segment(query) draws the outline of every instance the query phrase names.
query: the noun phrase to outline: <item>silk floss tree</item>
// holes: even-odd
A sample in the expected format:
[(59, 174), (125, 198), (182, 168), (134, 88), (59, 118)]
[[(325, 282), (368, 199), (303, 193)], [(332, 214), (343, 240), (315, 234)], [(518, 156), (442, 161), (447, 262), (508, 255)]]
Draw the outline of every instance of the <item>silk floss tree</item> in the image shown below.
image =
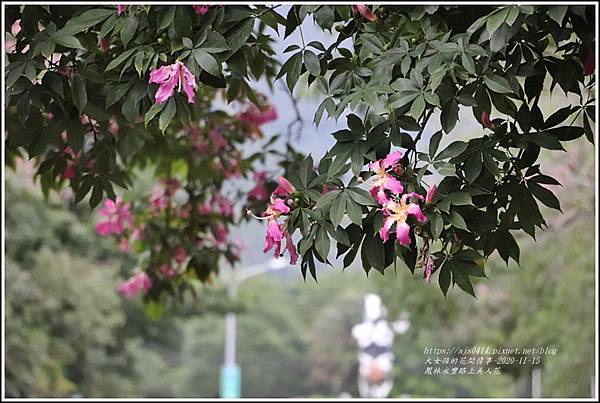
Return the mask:
[[(317, 265), (358, 264), (367, 272), (401, 265), (429, 280), (435, 279), (445, 295), (452, 284), (474, 296), (472, 279), (485, 277), (485, 261), (495, 253), (505, 261), (519, 261), (518, 233), (534, 236), (546, 226), (545, 207), (560, 210), (560, 202), (550, 189), (560, 183), (542, 170), (539, 158), (541, 151), (564, 152), (564, 144), (584, 136), (593, 144), (595, 121), (595, 9), (588, 5), (482, 5), (475, 7), (447, 5), (276, 5), (10, 5), (5, 8), (8, 45), (6, 59), (6, 161), (11, 167), (19, 157), (32, 160), (43, 193), (71, 188), (75, 204), (85, 199), (93, 209), (105, 201), (101, 223), (116, 214), (113, 224), (101, 224), (99, 234), (113, 237), (121, 249), (139, 256), (138, 266), (124, 294), (138, 289), (146, 302), (158, 306), (167, 299), (195, 293), (194, 283), (212, 281), (223, 258), (233, 264), (239, 260), (240, 244), (229, 232), (244, 219), (265, 222), (265, 253), (287, 254), (303, 275), (317, 278)], [(255, 80), (284, 81), (290, 89), (306, 85), (321, 96), (313, 118), (317, 127), (323, 119), (335, 119), (340, 129), (331, 134), (336, 142), (318, 161), (288, 145), (283, 153), (276, 148), (277, 137), (266, 137), (261, 126), (277, 118), (277, 108), (252, 87)], [(152, 194), (140, 195), (132, 191), (134, 171), (151, 167), (157, 182)], [(285, 39), (298, 30), (302, 42), (286, 47), (281, 65), (275, 57), (274, 42), (280, 31)], [(332, 41), (304, 41), (303, 22), (312, 20)], [(472, 138), (456, 130), (458, 119), (479, 122)], [(570, 100), (561, 107), (542, 111), (540, 106), (547, 95)], [(267, 155), (279, 156), (280, 162), (263, 167)], [(222, 110), (213, 100), (221, 99), (233, 106)], [(245, 151), (251, 142), (259, 151), (249, 155)], [(245, 179), (255, 180), (247, 189)]]

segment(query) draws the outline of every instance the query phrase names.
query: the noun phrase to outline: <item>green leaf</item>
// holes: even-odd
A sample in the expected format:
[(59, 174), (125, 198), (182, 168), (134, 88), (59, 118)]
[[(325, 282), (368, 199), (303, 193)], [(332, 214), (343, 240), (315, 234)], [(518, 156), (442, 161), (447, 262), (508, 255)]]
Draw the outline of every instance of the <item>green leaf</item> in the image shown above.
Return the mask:
[(176, 113), (176, 107), (175, 102), (172, 96), (167, 102), (166, 106), (161, 113), (159, 120), (159, 129), (164, 132), (172, 120)]
[(210, 74), (217, 77), (221, 76), (221, 66), (214, 57), (202, 49), (195, 49), (192, 53), (196, 62), (197, 62), (199, 66)]
[(432, 135), (430, 140), (428, 149), (430, 157), (433, 157), (436, 153), (438, 149), (442, 136), (443, 132), (440, 130)]
[(420, 118), (425, 108), (425, 99), (423, 95), (418, 95), (420, 96), (416, 97), (411, 106), (410, 111), (411, 115), (416, 119)]
[(135, 35), (139, 22), (138, 18), (134, 16), (129, 16), (126, 20), (123, 29), (121, 30), (120, 37), (123, 43), (125, 48), (127, 47), (128, 43), (132, 40)]
[(133, 53), (137, 50), (137, 48), (133, 48), (122, 53), (116, 58), (114, 59), (106, 66), (105, 71), (107, 71), (111, 70), (115, 68), (124, 62), (130, 57), (134, 54)]
[(524, 136), (526, 141), (536, 144), (541, 147), (552, 150), (564, 150), (563, 146), (557, 138), (557, 137), (549, 133), (531, 133)]
[(102, 200), (103, 191), (103, 187), (99, 181), (98, 180), (94, 186), (92, 193), (89, 200), (89, 204), (92, 209), (93, 209), (99, 205)]
[(339, 190), (333, 190), (324, 194), (318, 199), (316, 203), (315, 208), (323, 208), (327, 207), (337, 198), (341, 191)]
[(356, 187), (347, 187), (349, 197), (356, 202), (361, 206), (377, 206), (377, 204), (369, 192), (368, 192), (363, 189)]
[(338, 196), (333, 202), (331, 206), (330, 213), (330, 218), (332, 223), (336, 228), (340, 224), (346, 211), (346, 204), (347, 198), (346, 194), (343, 192), (338, 195)]
[(452, 276), (453, 280), (462, 290), (475, 297), (475, 295), (472, 284), (470, 280), (468, 275), (462, 270), (461, 271), (461, 266), (456, 264), (455, 260), (450, 260), (445, 264), (450, 264), (450, 268), (452, 272)]
[(467, 148), (468, 144), (462, 141), (455, 141), (438, 154), (435, 158), (435, 160), (441, 160), (449, 158), (453, 158), (459, 155), (464, 152)]
[(129, 90), (133, 85), (132, 80), (127, 82), (123, 83), (113, 86), (107, 86), (107, 90), (106, 103), (105, 109), (107, 109), (122, 98)]
[(200, 48), (209, 53), (217, 53), (222, 52), (226, 50), (230, 50), (230, 49), (225, 38), (217, 32), (209, 31), (207, 33), (207, 38), (202, 44)]
[(472, 205), (472, 201), (471, 196), (469, 193), (462, 191), (457, 191), (451, 193), (446, 196), (446, 199), (453, 205)]
[(288, 88), (292, 91), (297, 83), (301, 72), (302, 64), (302, 54), (299, 52), (290, 58), (290, 63), (289, 68), (286, 74), (286, 81)]
[(533, 196), (545, 205), (551, 208), (561, 211), (560, 203), (557, 197), (549, 190), (541, 186), (537, 183), (531, 180), (526, 183)]
[(381, 238), (376, 235), (371, 236), (367, 235), (364, 240), (362, 246), (361, 250), (361, 254), (365, 257), (368, 263), (374, 268), (383, 273), (385, 266), (385, 255), (384, 244)]
[(322, 227), (319, 227), (316, 234), (314, 243), (316, 251), (320, 257), (324, 260), (326, 260), (328, 256), (330, 248), (330, 240), (326, 230)]
[(69, 125), (67, 129), (67, 139), (70, 147), (77, 153), (82, 149), (84, 138), (83, 128), (79, 120), (73, 120)]
[(567, 5), (552, 5), (554, 6), (549, 6), (548, 12), (548, 16), (552, 19), (557, 22), (559, 26), (561, 26), (567, 11), (568, 7)]
[(71, 35), (59, 35), (55, 34), (52, 38), (55, 43), (65, 47), (70, 48), (83, 49), (83, 47), (77, 38)]
[(446, 296), (451, 280), (451, 270), (448, 264), (448, 261), (444, 261), (438, 271), (439, 271), (438, 280), (440, 288), (445, 296)]
[(457, 102), (453, 100), (442, 108), (441, 117), (441, 121), (443, 130), (447, 133), (451, 132), (454, 127), (455, 127), (458, 120), (459, 115), (459, 108)]
[(67, 36), (71, 36), (79, 33), (103, 21), (116, 13), (114, 9), (94, 8), (84, 12), (80, 15), (69, 20), (62, 29), (58, 30), (54, 35)]
[(320, 64), (318, 58), (315, 53), (309, 50), (305, 50), (303, 54), (304, 59), (304, 63), (309, 73), (315, 76), (319, 76), (321, 71)]
[(489, 89), (495, 92), (500, 93), (511, 93), (512, 90), (507, 80), (502, 77), (495, 74), (492, 74), (484, 77), (484, 82)]
[(494, 33), (506, 19), (510, 11), (510, 7), (504, 7), (492, 13), (487, 19), (486, 24), (486, 28), (490, 35)]
[(436, 240), (437, 240), (441, 234), (443, 229), (444, 221), (443, 223), (443, 218), (441, 214), (437, 212), (435, 212), (429, 216), (430, 223), (432, 235), (435, 241)]
[(166, 104), (164, 101), (163, 103), (159, 104), (153, 104), (149, 110), (146, 113), (144, 117), (144, 123), (147, 128), (148, 123), (159, 113), (163, 110)]
[(158, 29), (159, 31), (169, 27), (173, 23), (175, 14), (175, 9), (177, 8), (170, 6), (172, 7), (164, 7), (160, 12), (158, 18), (159, 22)]
[(73, 80), (71, 87), (71, 91), (73, 102), (77, 109), (80, 115), (82, 114), (84, 109), (87, 104), (88, 100), (87, 91), (84, 79), (80, 76), (76, 75)]
[(472, 183), (480, 174), (482, 170), (483, 166), (481, 156), (478, 152), (477, 154), (470, 157), (466, 162), (464, 168), (465, 178), (468, 183)]
[(362, 225), (362, 216), (363, 212), (361, 206), (355, 201), (347, 196), (346, 209), (346, 213), (352, 222), (357, 225)]
[(254, 24), (254, 18), (246, 18), (227, 31), (224, 37), (227, 39), (230, 50), (226, 55), (225, 58), (226, 59), (231, 55), (241, 48), (246, 42), (250, 36), (252, 32)]
[(468, 230), (466, 223), (463, 218), (458, 212), (454, 211), (453, 210), (448, 218), (449, 223), (456, 228), (464, 230)]

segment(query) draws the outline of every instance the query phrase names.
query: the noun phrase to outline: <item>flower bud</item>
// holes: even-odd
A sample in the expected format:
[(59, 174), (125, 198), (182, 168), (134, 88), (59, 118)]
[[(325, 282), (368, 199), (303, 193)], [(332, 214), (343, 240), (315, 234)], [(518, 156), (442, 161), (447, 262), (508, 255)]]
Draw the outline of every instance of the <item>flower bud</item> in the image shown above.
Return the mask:
[(109, 49), (110, 44), (109, 40), (110, 39), (106, 36), (100, 39), (98, 44), (99, 48), (102, 53), (106, 53)]
[(431, 204), (436, 195), (437, 191), (437, 186), (434, 184), (428, 189), (426, 195), (425, 204), (427, 205)]
[(494, 124), (493, 123), (490, 119), (490, 116), (488, 112), (487, 111), (483, 111), (481, 117), (482, 124), (487, 128), (489, 129), (493, 129), (494, 128)]

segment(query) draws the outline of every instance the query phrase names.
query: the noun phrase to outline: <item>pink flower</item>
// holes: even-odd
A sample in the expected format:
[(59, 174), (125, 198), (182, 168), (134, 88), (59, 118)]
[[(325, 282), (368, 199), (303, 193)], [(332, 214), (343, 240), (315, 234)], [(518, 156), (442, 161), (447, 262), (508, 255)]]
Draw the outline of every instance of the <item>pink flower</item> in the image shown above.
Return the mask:
[(284, 227), (288, 225), (285, 223), (280, 226), (275, 219), (270, 219), (268, 223), (266, 236), (265, 237), (265, 245), (262, 253), (266, 253), (274, 248), (274, 257), (278, 259), (281, 255), (281, 244), (284, 237), (286, 241), (286, 249), (290, 255), (290, 264), (296, 264), (298, 257), (297, 251), (290, 234)]
[(376, 173), (376, 178), (370, 191), (371, 195), (382, 205), (386, 203), (388, 199), (384, 190), (386, 189), (397, 195), (401, 194), (404, 190), (402, 183), (387, 172), (388, 167), (394, 169), (402, 157), (402, 151), (397, 151), (389, 154), (383, 159), (369, 163), (369, 168)]
[(277, 111), (273, 106), (269, 105), (264, 106), (259, 109), (256, 105), (252, 104), (247, 107), (245, 111), (238, 115), (239, 120), (245, 123), (253, 126), (257, 126), (273, 121), (277, 119)]
[(11, 33), (13, 37), (16, 37), (19, 33), (21, 30), (21, 19), (18, 19), (14, 21), (14, 22), (11, 26)]
[(218, 194), (216, 194), (212, 196), (211, 200), (211, 204), (217, 204), (219, 207), (220, 214), (226, 217), (232, 217), (233, 215), (233, 206), (230, 200), (223, 196)]
[(281, 199), (276, 198), (272, 195), (268, 206), (264, 214), (262, 215), (270, 217), (277, 218), (282, 214), (286, 214), (290, 212), (290, 208), (286, 205), (284, 201)]
[(125, 8), (125, 5), (117, 5), (117, 9), (118, 15), (120, 15), (124, 12)]
[(488, 112), (487, 111), (483, 111), (481, 117), (482, 122), (485, 128), (492, 129), (494, 128), (494, 124), (493, 123), (490, 119), (490, 116)]
[(295, 265), (297, 262), (298, 256), (297, 251), (290, 234), (286, 231), (283, 234), (286, 240), (286, 249), (290, 255), (290, 264)]
[(437, 191), (437, 187), (434, 183), (432, 186), (430, 186), (426, 193), (425, 204), (428, 205), (432, 203), (434, 198), (435, 198)]
[(182, 247), (178, 247), (180, 248), (177, 248), (174, 254), (174, 258), (177, 263), (180, 264), (184, 262), (186, 260), (187, 256), (185, 249)]
[(143, 222), (139, 227), (135, 228), (132, 229), (132, 239), (135, 240), (141, 240), (145, 225)]
[(413, 215), (421, 223), (427, 221), (427, 217), (422, 212), (419, 205), (415, 203), (407, 203), (407, 199), (414, 197), (424, 201), (423, 197), (415, 193), (409, 193), (402, 196), (400, 202), (390, 200), (384, 205), (383, 212), (385, 218), (383, 227), (381, 228), (379, 233), (381, 238), (385, 243), (388, 239), (389, 231), (394, 224), (396, 224), (396, 237), (398, 242), (402, 245), (407, 246), (411, 243), (410, 235), (410, 227), (406, 221), (409, 215)]
[(282, 196), (287, 196), (295, 192), (296, 192), (296, 190), (294, 186), (286, 179), (284, 177), (280, 176), (278, 179), (278, 187), (275, 189), (274, 194)]
[(133, 217), (130, 211), (130, 204), (124, 202), (118, 197), (115, 202), (109, 199), (105, 200), (104, 207), (100, 209), (99, 214), (107, 218), (106, 221), (101, 222), (96, 225), (96, 230), (99, 235), (103, 236), (112, 235), (110, 234), (120, 235), (125, 229), (126, 225), (133, 226)]
[(63, 173), (63, 178), (68, 179), (72, 179), (76, 177), (75, 162), (72, 160), (67, 160), (67, 165), (64, 172)]
[(129, 248), (129, 242), (127, 238), (128, 237), (122, 237), (119, 243), (119, 248), (121, 252), (126, 252)]
[(200, 15), (204, 15), (208, 12), (211, 5), (194, 5), (192, 6), (196, 14)]
[(211, 213), (212, 212), (212, 208), (210, 204), (211, 203), (206, 202), (205, 203), (199, 204), (198, 207), (198, 212), (201, 214), (206, 215)]
[(359, 5), (352, 5), (352, 11), (356, 13), (357, 12), (361, 14), (364, 18), (371, 22), (375, 21), (378, 19), (377, 17), (366, 5), (362, 4), (357, 4)]
[(229, 143), (227, 139), (222, 135), (220, 131), (216, 129), (212, 129), (209, 133), (209, 137), (212, 146), (216, 153), (217, 152), (227, 149), (229, 145)]
[(158, 83), (160, 86), (155, 95), (155, 103), (159, 104), (164, 102), (173, 95), (176, 86), (180, 91), (182, 87), (188, 98), (188, 103), (194, 103), (196, 84), (195, 78), (192, 73), (188, 70), (182, 62), (177, 62), (173, 64), (161, 67), (152, 71), (150, 75), (149, 83)]
[(263, 254), (264, 253), (268, 252), (273, 246), (278, 245), (276, 251), (276, 255), (279, 255), (279, 251), (282, 238), (283, 234), (282, 233), (278, 222), (274, 219), (269, 219), (267, 227), (267, 230), (265, 238), (265, 246), (263, 250)]
[(162, 266), (161, 264), (160, 270), (163, 275), (168, 278), (174, 277), (176, 273), (175, 271), (171, 266), (167, 264), (163, 264)]
[(258, 200), (262, 200), (266, 199), (268, 195), (267, 190), (265, 185), (266, 177), (266, 172), (263, 171), (259, 172), (255, 172), (253, 178), (256, 183), (254, 187), (250, 191), (248, 194), (248, 199)]
[(583, 75), (585, 76), (594, 74), (595, 68), (595, 52), (590, 52), (592, 53), (589, 53), (584, 63), (583, 68)]
[(149, 276), (144, 272), (140, 272), (124, 282), (119, 285), (118, 291), (126, 297), (131, 298), (137, 295), (141, 291), (147, 292), (152, 286), (152, 282)]
[(212, 231), (214, 236), (217, 243), (218, 244), (223, 244), (227, 241), (228, 231), (227, 227), (222, 223), (220, 221), (216, 226), (212, 227)]

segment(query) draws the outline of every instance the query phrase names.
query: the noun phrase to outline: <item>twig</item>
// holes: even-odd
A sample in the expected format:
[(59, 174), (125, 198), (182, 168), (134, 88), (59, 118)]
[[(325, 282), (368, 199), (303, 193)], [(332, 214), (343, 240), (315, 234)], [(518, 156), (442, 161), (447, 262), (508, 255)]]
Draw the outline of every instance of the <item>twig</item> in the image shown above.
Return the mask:
[(298, 107), (297, 102), (292, 93), (286, 85), (282, 84), (285, 88), (285, 90), (292, 104), (293, 110), (294, 108), (295, 118), (287, 126), (287, 134), (288, 142), (290, 142), (294, 133), (294, 126), (298, 126), (296, 130), (295, 137), (299, 137), (302, 132), (304, 126), (304, 122), (301, 116), (300, 111)]

